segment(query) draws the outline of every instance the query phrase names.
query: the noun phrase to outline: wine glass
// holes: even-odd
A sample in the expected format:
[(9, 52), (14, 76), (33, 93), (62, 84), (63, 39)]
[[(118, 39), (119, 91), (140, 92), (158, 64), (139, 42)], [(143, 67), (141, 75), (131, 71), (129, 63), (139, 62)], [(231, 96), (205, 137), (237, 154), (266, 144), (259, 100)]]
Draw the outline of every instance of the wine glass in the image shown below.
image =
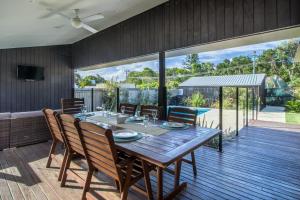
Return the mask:
[(121, 106), (121, 112), (124, 116), (125, 112), (125, 108), (126, 110), (125, 106)]
[(139, 118), (140, 116), (140, 111), (136, 111), (136, 117)]
[(103, 102), (101, 108), (102, 106), (102, 110), (103, 116), (106, 114), (106, 110), (105, 105)]
[(147, 127), (148, 127), (149, 123), (149, 115), (144, 115), (143, 122), (144, 126)]
[(154, 123), (154, 125), (157, 119), (157, 110), (152, 110), (152, 115)]

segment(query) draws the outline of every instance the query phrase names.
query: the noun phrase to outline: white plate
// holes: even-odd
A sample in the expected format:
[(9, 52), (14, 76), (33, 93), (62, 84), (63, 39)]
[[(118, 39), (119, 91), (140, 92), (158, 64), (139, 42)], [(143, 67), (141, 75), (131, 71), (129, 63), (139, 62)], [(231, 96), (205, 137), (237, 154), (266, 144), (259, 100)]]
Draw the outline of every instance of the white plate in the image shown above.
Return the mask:
[(143, 117), (138, 117), (134, 116), (129, 118), (131, 119), (129, 120), (136, 121), (143, 121)]
[(185, 127), (185, 124), (184, 123), (172, 122), (166, 122), (162, 125), (167, 126), (173, 128), (181, 128)]
[(113, 132), (113, 136), (117, 138), (121, 138), (123, 139), (130, 138), (138, 136), (138, 133), (136, 132), (125, 130), (121, 130)]

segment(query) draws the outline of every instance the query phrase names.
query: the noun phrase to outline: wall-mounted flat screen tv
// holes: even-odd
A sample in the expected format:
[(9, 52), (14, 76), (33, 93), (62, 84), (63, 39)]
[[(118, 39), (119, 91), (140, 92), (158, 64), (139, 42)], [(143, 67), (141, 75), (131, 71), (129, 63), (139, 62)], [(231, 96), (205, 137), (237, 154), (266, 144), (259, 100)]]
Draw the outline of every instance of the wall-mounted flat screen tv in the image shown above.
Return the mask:
[(29, 66), (19, 65), (17, 69), (17, 75), (18, 79), (29, 80), (44, 80), (44, 69), (43, 67)]

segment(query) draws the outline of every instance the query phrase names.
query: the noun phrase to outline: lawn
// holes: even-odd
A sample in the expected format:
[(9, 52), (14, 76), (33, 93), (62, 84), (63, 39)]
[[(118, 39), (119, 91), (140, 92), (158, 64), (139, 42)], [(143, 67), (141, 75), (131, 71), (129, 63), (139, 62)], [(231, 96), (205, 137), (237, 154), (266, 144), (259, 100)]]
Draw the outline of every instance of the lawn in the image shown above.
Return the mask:
[(295, 124), (300, 124), (300, 113), (296, 113), (286, 112), (286, 123)]

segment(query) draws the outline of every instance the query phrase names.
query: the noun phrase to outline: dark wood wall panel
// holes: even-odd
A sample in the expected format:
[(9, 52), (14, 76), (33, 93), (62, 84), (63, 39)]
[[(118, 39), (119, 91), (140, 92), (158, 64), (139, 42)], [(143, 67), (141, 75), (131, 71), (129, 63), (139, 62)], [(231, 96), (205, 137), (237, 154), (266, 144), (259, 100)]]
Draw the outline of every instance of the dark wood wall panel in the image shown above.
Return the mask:
[(253, 0), (244, 0), (244, 32), (245, 34), (249, 34), (253, 33), (254, 27), (253, 29), (254, 25), (254, 7)]
[(230, 38), (234, 36), (234, 0), (225, 0), (225, 22), (224, 27), (226, 27), (225, 30), (225, 38)]
[[(290, 1), (284, 0), (277, 0), (277, 10), (278, 14), (277, 19), (279, 28), (280, 27), (284, 27), (289, 25), (290, 21), (291, 13), (290, 8)], [(299, 14), (300, 16), (300, 13)]]
[(208, 32), (209, 38), (208, 36), (209, 41), (215, 41), (217, 39), (216, 34), (217, 36), (216, 23), (216, 0), (209, 0), (208, 3)]
[(225, 4), (224, 6), (225, 0), (217, 0), (216, 7), (216, 23), (217, 39), (219, 40), (225, 38)]
[(265, 0), (265, 29), (267, 29), (268, 30), (277, 28), (278, 26), (277, 21), (278, 23), (277, 12), (277, 0)]
[(300, 24), (300, 16), (299, 12), (300, 8), (300, 1), (298, 0), (290, 0), (291, 10), (291, 24)]
[(300, 0), (171, 0), (167, 2), (122, 22), (109, 28), (73, 44), (72, 46), (73, 58), (73, 66), (76, 68), (105, 63), (153, 53), (191, 46), (246, 35), (300, 24)]
[[(73, 73), (70, 47), (66, 46), (53, 46), (49, 47), (38, 47), (30, 48), (8, 49), (4, 49), (0, 50), (0, 112), (17, 112), (39, 110), (46, 106), (52, 108), (56, 109), (60, 107), (59, 100), (64, 97), (71, 97), (73, 85)], [(43, 81), (27, 82), (17, 79), (17, 65), (28, 65), (45, 67), (45, 80)]]
[(264, 0), (254, 0), (254, 32), (260, 32), (265, 30), (265, 5)]

